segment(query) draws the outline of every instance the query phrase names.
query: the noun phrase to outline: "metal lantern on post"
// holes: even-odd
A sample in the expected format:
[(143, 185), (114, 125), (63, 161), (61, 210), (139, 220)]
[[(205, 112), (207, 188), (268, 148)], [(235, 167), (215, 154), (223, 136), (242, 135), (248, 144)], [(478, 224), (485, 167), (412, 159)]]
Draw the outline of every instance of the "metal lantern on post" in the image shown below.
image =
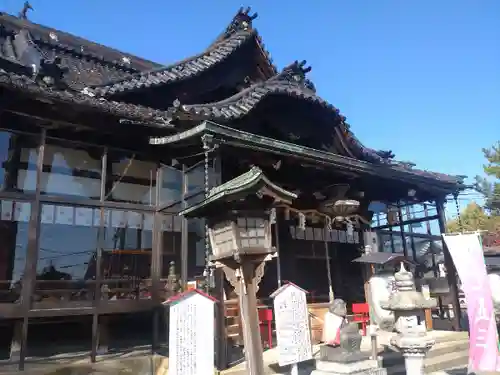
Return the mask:
[(234, 287), (239, 298), (242, 320), (243, 337), (248, 374), (253, 375), (263, 375), (263, 369), (262, 346), (258, 319), (256, 294), (259, 283), (264, 273), (264, 266), (266, 261), (271, 259), (276, 251), (272, 244), (271, 220), (272, 208), (275, 203), (288, 204), (298, 196), (274, 184), (265, 176), (259, 168), (253, 166), (251, 170), (223, 184), (211, 189), (204, 200), (184, 210), (179, 214), (191, 217), (202, 217), (207, 219), (207, 229), (212, 251), (210, 261), (215, 263), (216, 267), (222, 267), (229, 281)]
[(320, 209), (321, 212), (329, 216), (333, 217), (335, 221), (345, 221), (349, 217), (354, 215), (358, 212), (360, 207), (360, 203), (358, 200), (348, 199), (341, 199), (324, 203)]

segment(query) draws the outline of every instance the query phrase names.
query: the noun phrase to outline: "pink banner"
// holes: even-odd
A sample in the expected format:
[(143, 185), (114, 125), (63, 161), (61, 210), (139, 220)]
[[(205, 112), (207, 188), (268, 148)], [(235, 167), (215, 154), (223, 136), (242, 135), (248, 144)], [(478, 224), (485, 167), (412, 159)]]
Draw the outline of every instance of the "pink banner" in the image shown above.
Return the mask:
[(469, 371), (496, 371), (500, 362), (498, 358), (498, 340), (491, 291), (486, 269), (481, 241), (478, 233), (442, 235), (449, 250), (462, 284), (462, 288), (466, 299), (470, 333), (469, 364)]

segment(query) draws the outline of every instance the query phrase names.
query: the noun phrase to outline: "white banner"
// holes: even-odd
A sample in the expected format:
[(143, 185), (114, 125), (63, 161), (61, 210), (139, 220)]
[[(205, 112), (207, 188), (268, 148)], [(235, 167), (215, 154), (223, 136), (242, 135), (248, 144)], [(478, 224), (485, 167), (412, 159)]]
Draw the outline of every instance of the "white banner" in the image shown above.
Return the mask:
[(492, 298), (492, 294), (486, 269), (481, 241), (479, 233), (470, 234), (442, 234), (461, 281), (466, 300), (470, 334), (469, 363), (469, 371), (493, 371), (497, 369), (498, 345), (497, 333)]

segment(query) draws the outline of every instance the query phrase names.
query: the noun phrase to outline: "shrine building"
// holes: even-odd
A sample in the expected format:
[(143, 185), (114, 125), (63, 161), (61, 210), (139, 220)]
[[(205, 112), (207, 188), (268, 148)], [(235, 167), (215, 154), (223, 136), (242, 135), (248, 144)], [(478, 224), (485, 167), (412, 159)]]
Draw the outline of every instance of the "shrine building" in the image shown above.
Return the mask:
[(122, 351), (159, 350), (168, 344), (164, 302), (174, 294), (195, 286), (207, 290), (222, 302), (217, 315), (217, 367), (227, 368), (229, 348), (238, 345), (238, 310), (230, 281), (208, 261), (211, 251), (203, 220), (183, 217), (177, 213), (202, 201), (213, 188), (231, 181), (233, 189), (261, 171), (272, 182), (298, 196), (291, 204), (276, 207), (272, 235), (278, 255), (267, 263), (259, 284), (258, 297), (263, 305), (271, 306), (269, 295), (287, 280), (308, 291), (309, 304), (327, 302), (331, 293), (351, 304), (365, 301), (363, 268), (353, 260), (363, 254), (366, 229), (377, 229), (379, 250), (402, 253), (422, 266), (419, 273), (437, 275), (439, 264), (446, 263), (439, 230), (444, 228), (444, 203), (465, 188), (463, 177), (420, 170), (410, 163), (398, 161), (393, 152), (373, 150), (355, 136), (356, 124), (350, 125), (339, 109), (316, 94), (315, 84), (308, 77), (311, 66), (291, 55), (289, 66), (276, 67), (264, 46), (255, 13), (241, 9), (200, 53), (168, 66), (124, 53), (55, 29), (30, 22), (26, 10), (19, 17), (0, 13), (0, 368), (30, 369), (36, 361), (60, 358), (91, 361)]

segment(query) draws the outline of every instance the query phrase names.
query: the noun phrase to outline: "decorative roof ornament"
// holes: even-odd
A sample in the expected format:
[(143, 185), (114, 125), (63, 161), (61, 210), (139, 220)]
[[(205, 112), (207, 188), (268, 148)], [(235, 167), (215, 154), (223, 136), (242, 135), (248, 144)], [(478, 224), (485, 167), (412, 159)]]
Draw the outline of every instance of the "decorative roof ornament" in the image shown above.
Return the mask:
[(40, 64), (40, 68), (36, 77), (34, 78), (39, 82), (43, 82), (46, 86), (55, 88), (60, 89), (66, 89), (67, 85), (64, 79), (65, 75), (70, 69), (62, 66), (62, 61), (60, 57), (56, 56), (55, 58), (50, 60), (46, 59), (42, 60)]
[(377, 150), (374, 152), (382, 158), (385, 159), (392, 159), (396, 156), (395, 155), (392, 151), (393, 150)]
[(312, 70), (311, 66), (306, 67), (307, 61), (303, 60), (300, 62), (296, 61), (283, 69), (282, 73), (275, 77), (281, 80), (286, 80), (292, 83), (300, 84), (305, 88), (311, 90), (312, 92), (316, 92), (315, 86), (310, 80), (306, 78), (306, 74)]
[(58, 37), (56, 33), (52, 31), (50, 32), (49, 33), (49, 38), (55, 42), (59, 41), (58, 40)]
[(252, 29), (252, 21), (258, 17), (257, 13), (250, 15), (251, 10), (250, 6), (245, 9), (243, 7), (238, 10), (237, 14), (233, 18), (231, 23), (226, 30), (225, 33), (226, 36), (229, 36), (234, 33), (240, 31), (246, 31)]
[(25, 20), (29, 19), (27, 17), (27, 15), (28, 11), (32, 10), (33, 11), (34, 9), (29, 2), (30, 1), (25, 1), (25, 2), (22, 9), (19, 14), (18, 17)]

